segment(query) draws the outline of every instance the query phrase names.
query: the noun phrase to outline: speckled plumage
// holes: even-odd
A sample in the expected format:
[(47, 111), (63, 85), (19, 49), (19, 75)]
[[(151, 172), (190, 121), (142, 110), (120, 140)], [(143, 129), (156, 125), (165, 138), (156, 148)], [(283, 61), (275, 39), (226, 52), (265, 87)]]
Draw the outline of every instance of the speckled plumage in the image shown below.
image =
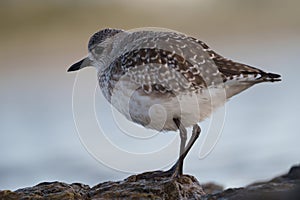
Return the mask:
[[(216, 53), (203, 42), (192, 37), (177, 32), (154, 30), (143, 30), (127, 31), (112, 29), (104, 29), (94, 34), (91, 38), (88, 45), (89, 55), (86, 61), (98, 69), (98, 78), (100, 87), (106, 99), (130, 120), (147, 127), (158, 130), (175, 130), (178, 128), (174, 123), (173, 118), (180, 118), (181, 122), (186, 128), (206, 118), (218, 107), (223, 105), (226, 100), (257, 83), (267, 81), (275, 81), (279, 80), (279, 75), (268, 73), (256, 68), (229, 60)], [(153, 105), (161, 105), (162, 107), (154, 109), (151, 117), (149, 111)], [(190, 96), (194, 96), (195, 100), (191, 100)], [(166, 124), (159, 124), (162, 120)], [(159, 119), (164, 115), (164, 120)], [(215, 99), (212, 104), (212, 97)]]

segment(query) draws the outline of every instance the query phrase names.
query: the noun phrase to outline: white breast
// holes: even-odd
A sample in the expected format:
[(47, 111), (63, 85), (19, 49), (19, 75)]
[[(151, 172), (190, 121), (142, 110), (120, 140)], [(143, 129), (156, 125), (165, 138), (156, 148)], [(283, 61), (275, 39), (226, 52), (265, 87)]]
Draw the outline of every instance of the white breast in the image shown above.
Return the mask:
[(181, 93), (176, 96), (170, 93), (164, 93), (152, 92), (148, 95), (134, 83), (123, 78), (115, 87), (111, 100), (112, 105), (129, 120), (138, 123), (148, 128), (161, 131), (168, 130), (178, 130), (173, 120), (175, 118), (179, 118), (185, 127), (189, 127), (201, 121), (210, 116), (211, 113), (218, 107), (223, 105), (226, 101), (224, 89), (222, 87), (216, 88), (204, 89), (196, 94), (197, 93)]

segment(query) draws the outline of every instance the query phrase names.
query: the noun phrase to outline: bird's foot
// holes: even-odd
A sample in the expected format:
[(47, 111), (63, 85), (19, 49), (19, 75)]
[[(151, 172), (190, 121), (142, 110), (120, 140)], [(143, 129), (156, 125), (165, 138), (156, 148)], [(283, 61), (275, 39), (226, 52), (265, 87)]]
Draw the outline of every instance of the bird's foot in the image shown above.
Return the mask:
[(160, 171), (146, 172), (142, 174), (137, 175), (136, 178), (136, 179), (140, 180), (141, 179), (155, 179), (168, 178), (172, 179), (174, 178), (178, 178), (182, 175), (182, 171), (179, 170), (179, 166), (177, 162), (176, 164), (169, 169), (170, 170), (164, 171)]

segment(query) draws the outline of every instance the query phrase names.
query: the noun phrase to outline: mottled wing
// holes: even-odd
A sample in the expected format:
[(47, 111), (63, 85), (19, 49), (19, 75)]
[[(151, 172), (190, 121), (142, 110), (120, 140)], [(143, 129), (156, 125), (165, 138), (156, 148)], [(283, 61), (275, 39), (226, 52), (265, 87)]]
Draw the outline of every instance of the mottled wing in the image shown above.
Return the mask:
[(206, 51), (205, 48), (192, 38), (182, 34), (171, 32), (158, 32), (144, 31), (131, 34), (133, 43), (126, 45), (126, 52), (116, 59), (113, 65), (121, 67), (124, 74), (130, 76), (131, 80), (135, 82), (143, 88), (146, 93), (157, 91), (162, 93), (169, 92), (175, 93), (185, 91), (197, 91), (210, 86), (224, 81), (222, 75), (219, 71), (214, 62)]
[(124, 56), (122, 60), (122, 66), (127, 75), (129, 75), (133, 81), (142, 86), (145, 92), (149, 93), (153, 91), (156, 91), (164, 93), (167, 92), (171, 92), (175, 93), (181, 91), (191, 90), (195, 90), (206, 87), (206, 84), (201, 75), (197, 67), (187, 60), (182, 56), (173, 52), (167, 50), (154, 48), (145, 48), (141, 49), (137, 49), (126, 54)]
[(191, 91), (198, 91), (204, 88), (222, 83), (232, 79), (244, 81), (271, 81), (278, 76), (271, 74), (250, 66), (234, 62), (223, 57), (214, 52), (203, 42), (194, 38), (171, 32), (162, 33), (146, 32), (138, 32), (131, 35), (132, 44), (126, 45), (124, 52), (111, 63), (104, 73), (101, 73), (100, 82), (102, 88), (110, 88), (108, 92), (110, 96), (115, 85), (124, 75), (129, 76), (130, 80), (134, 82), (147, 93), (156, 92), (164, 93), (169, 92), (173, 93)]
[(101, 73), (100, 84), (108, 84), (100, 86), (103, 88), (111, 88), (108, 95), (111, 96), (113, 88), (122, 77), (123, 76), (129, 76), (131, 81), (135, 82), (138, 85), (147, 93), (156, 92), (164, 93), (168, 92), (175, 93), (185, 91), (197, 91), (208, 86), (208, 80), (204, 80), (204, 75), (202, 75), (208, 71), (203, 69), (205, 69), (210, 61), (205, 58), (206, 57), (201, 58), (201, 62), (197, 62), (187, 59), (181, 54), (175, 52), (157, 48), (143, 48), (139, 49), (137, 48), (123, 54), (112, 62), (105, 73)]
[(204, 50), (208, 53), (210, 57), (214, 62), (218, 68), (218, 69), (222, 74), (224, 78), (224, 82), (232, 80), (241, 81), (259, 82), (266, 81), (278, 81), (280, 76), (281, 75), (271, 73), (267, 73), (257, 68), (244, 64), (236, 62), (233, 61), (223, 57), (212, 50), (203, 42), (197, 39), (190, 37), (191, 40), (193, 40), (202, 46)]

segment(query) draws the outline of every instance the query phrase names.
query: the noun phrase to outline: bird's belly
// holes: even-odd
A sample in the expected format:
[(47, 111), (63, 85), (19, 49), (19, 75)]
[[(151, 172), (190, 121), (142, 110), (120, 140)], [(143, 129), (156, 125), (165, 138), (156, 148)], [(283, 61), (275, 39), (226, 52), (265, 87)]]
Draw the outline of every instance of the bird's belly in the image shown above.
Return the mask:
[(178, 129), (175, 124), (173, 119), (178, 118), (185, 127), (189, 127), (205, 119), (210, 116), (214, 109), (224, 104), (225, 102), (224, 90), (220, 89), (203, 90), (197, 93), (184, 93), (176, 95), (169, 93), (164, 93), (152, 92), (147, 95), (144, 91), (137, 89), (136, 91), (129, 89), (128, 85), (122, 84), (123, 88), (120, 88), (113, 93), (111, 100), (112, 105), (129, 120), (151, 129), (161, 131), (174, 130)]

